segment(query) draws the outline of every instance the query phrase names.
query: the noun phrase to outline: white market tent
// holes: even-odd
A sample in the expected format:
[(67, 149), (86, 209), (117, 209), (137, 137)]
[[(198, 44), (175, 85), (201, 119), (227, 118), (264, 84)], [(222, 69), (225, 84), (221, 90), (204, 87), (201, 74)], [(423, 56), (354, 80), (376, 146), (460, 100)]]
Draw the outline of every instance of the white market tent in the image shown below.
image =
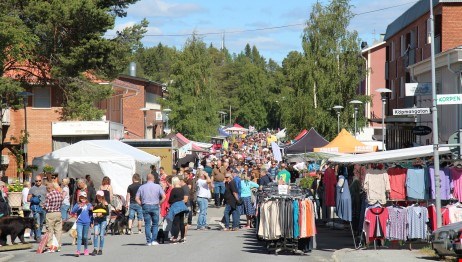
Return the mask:
[[(428, 145), (426, 146), (422, 146), (402, 149), (385, 151), (375, 152), (362, 154), (337, 156), (329, 158), (329, 161), (337, 163), (355, 163), (359, 164), (370, 163), (377, 163), (392, 162), (408, 160), (413, 159), (420, 157), (427, 157), (433, 155), (433, 145)], [(439, 154), (445, 154), (450, 153), (449, 147), (439, 147)]]
[(160, 158), (133, 147), (117, 140), (85, 140), (60, 149), (43, 156), (34, 158), (33, 165), (37, 165), (39, 172), (46, 165), (53, 166), (61, 179), (67, 177), (76, 179), (80, 178), (84, 178), (87, 174), (91, 175), (95, 185), (95, 189), (98, 189), (104, 176), (108, 176), (111, 180), (114, 194), (126, 196), (127, 188), (132, 182), (131, 178), (134, 173), (139, 173), (144, 180), (150, 171), (150, 166), (154, 164), (160, 167)]

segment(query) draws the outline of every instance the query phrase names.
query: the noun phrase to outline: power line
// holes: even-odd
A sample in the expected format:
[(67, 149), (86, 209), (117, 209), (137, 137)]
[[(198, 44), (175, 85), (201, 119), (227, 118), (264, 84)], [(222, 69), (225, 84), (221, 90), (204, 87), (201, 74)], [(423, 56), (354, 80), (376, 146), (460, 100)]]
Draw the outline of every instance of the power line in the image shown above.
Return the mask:
[[(184, 37), (194, 35), (194, 34), (198, 36), (216, 35), (220, 35), (224, 33), (229, 34), (233, 34), (253, 32), (271, 30), (285, 28), (300, 26), (307, 24), (305, 23), (295, 23), (297, 24), (292, 24), (270, 27), (265, 27), (261, 28), (249, 29), (229, 31), (216, 32), (198, 33), (173, 34), (148, 34), (143, 36), (156, 37)], [(377, 12), (382, 11), (398, 7), (418, 2), (420, 0), (414, 1), (396, 5), (378, 9), (368, 11), (355, 14), (353, 14), (353, 18), (354, 17), (375, 12)]]

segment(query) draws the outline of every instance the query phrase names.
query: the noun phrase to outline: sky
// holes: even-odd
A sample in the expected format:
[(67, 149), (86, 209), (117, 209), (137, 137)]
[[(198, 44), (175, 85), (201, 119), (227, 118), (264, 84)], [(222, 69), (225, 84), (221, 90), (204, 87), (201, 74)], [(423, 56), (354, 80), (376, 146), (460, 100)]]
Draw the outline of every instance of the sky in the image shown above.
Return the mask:
[[(148, 31), (142, 41), (145, 47), (155, 46), (160, 42), (165, 45), (174, 46), (181, 50), (190, 34), (194, 32), (199, 34), (208, 33), (202, 37), (205, 43), (220, 47), (224, 31), (225, 46), (232, 53), (238, 53), (242, 52), (246, 44), (255, 45), (263, 56), (267, 59), (271, 58), (280, 64), (290, 51), (302, 51), (301, 42), (304, 24), (308, 18), (313, 4), (317, 1), (323, 4), (327, 4), (329, 0), (253, 0), (235, 0), (231, 1), (215, 0), (141, 0), (127, 9), (128, 15), (124, 18), (117, 18), (114, 30), (108, 32), (107, 36), (114, 35), (116, 31), (140, 22), (145, 17), (149, 22)], [(361, 41), (366, 41), (371, 45), (374, 40), (379, 38), (381, 33), (385, 33), (387, 25), (392, 22), (418, 0), (395, 0), (391, 1), (377, 0), (351, 0), (352, 12), (357, 15), (352, 19), (349, 28), (358, 32)], [(252, 31), (242, 32), (248, 30)]]

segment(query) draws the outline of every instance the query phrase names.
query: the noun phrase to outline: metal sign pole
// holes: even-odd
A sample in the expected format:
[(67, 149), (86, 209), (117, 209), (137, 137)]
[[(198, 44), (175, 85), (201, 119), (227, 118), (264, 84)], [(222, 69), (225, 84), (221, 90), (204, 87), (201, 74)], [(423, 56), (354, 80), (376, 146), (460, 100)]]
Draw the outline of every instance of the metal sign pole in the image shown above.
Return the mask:
[(437, 228), (442, 227), (441, 206), (440, 183), (440, 168), (439, 153), (438, 149), (439, 139), (438, 137), (439, 133), (438, 129), (437, 106), (436, 84), (435, 61), (435, 53), (434, 49), (435, 47), (434, 40), (435, 42), (434, 33), (434, 24), (433, 5), (433, 1), (429, 0), (430, 6), (430, 13), (431, 35), (431, 59), (432, 97), (433, 102), (432, 105), (433, 139), (434, 168), (435, 174), (435, 200)]

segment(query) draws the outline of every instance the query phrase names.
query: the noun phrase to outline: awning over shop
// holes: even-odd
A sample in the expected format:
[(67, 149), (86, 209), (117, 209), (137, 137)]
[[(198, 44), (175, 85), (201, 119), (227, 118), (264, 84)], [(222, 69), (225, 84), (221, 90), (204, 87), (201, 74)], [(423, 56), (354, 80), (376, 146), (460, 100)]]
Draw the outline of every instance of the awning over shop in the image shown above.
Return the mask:
[(297, 154), (302, 153), (313, 152), (314, 148), (326, 146), (329, 142), (323, 137), (313, 128), (306, 132), (305, 133), (299, 140), (298, 139), (295, 143), (284, 148), (284, 153), (287, 154)]
[[(333, 157), (329, 158), (329, 161), (337, 163), (355, 163), (359, 164), (368, 163), (380, 163), (410, 160), (420, 157), (427, 157), (433, 155), (433, 148), (432, 144), (427, 146), (424, 146), (393, 150), (369, 153), (354, 155), (348, 155)], [(439, 147), (439, 154), (445, 154), (450, 153), (450, 149), (447, 147)]]

